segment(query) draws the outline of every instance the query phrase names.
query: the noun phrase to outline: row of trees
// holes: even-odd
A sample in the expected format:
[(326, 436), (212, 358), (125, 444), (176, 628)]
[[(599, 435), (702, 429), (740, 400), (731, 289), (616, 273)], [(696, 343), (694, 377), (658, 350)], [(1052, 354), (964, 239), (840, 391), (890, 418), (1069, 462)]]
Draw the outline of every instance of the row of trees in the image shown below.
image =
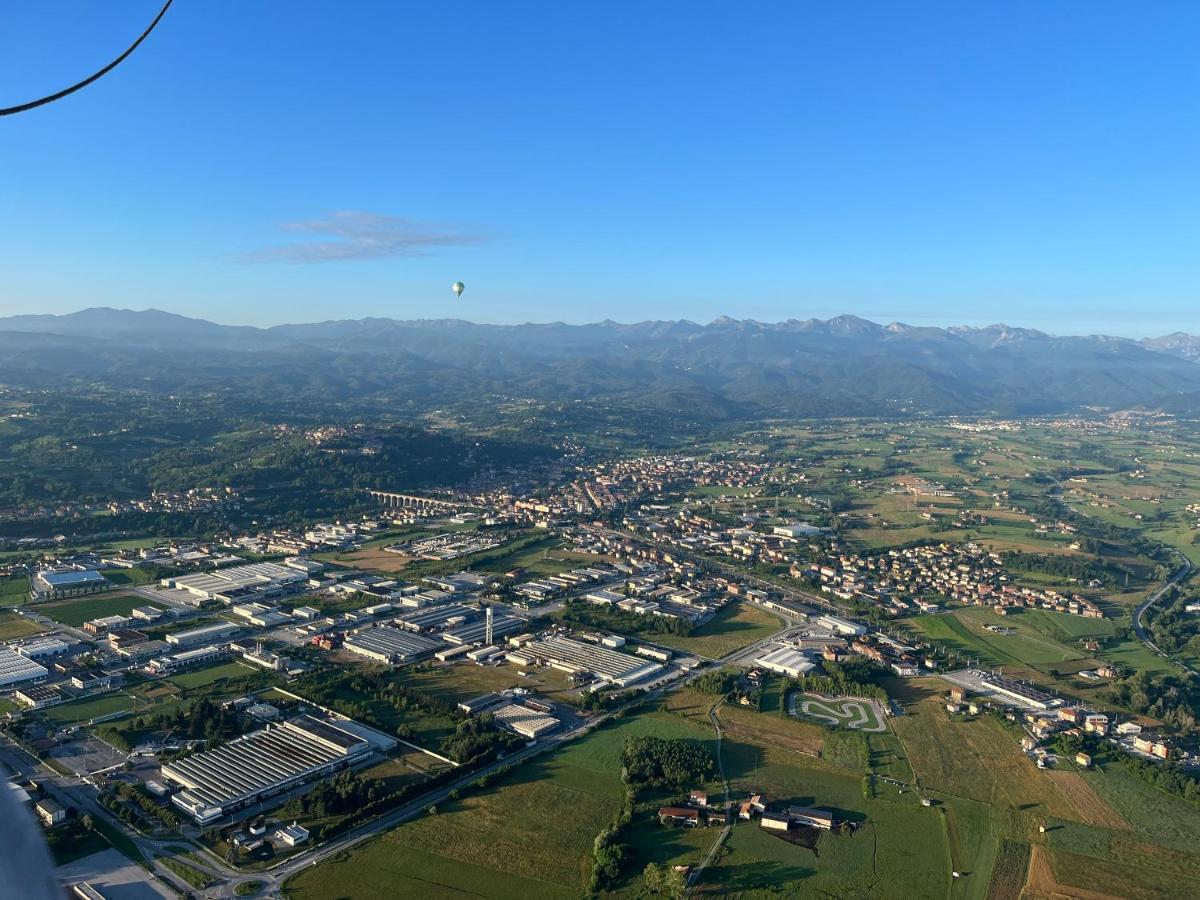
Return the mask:
[(172, 831), (178, 831), (180, 824), (178, 816), (168, 808), (161, 806), (148, 794), (138, 787), (125, 783), (118, 783), (114, 789), (106, 790), (99, 795), (98, 801), (116, 817), (127, 824), (146, 830), (152, 830), (160, 826)]

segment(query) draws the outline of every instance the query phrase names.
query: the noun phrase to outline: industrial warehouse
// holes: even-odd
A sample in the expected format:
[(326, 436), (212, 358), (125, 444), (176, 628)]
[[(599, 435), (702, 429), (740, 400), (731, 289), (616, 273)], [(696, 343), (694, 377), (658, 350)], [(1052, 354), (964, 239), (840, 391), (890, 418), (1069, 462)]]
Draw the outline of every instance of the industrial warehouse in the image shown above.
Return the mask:
[(360, 631), (347, 638), (344, 643), (345, 649), (376, 661), (391, 664), (411, 662), (429, 654), (445, 645), (440, 641), (387, 626), (380, 626)]
[(373, 749), (371, 742), (339, 724), (305, 714), (274, 726), (269, 726), (236, 739), (221, 747), (177, 760), (162, 767), (162, 778), (185, 789), (171, 800), (202, 826), (211, 823), (228, 813), (303, 783), (344, 768), (366, 757)]
[(562, 637), (550, 637), (530, 644), (516, 653), (509, 653), (509, 660), (518, 664), (529, 664), (536, 661), (542, 661), (554, 668), (576, 675), (589, 673), (604, 682), (623, 687), (636, 683), (664, 669), (660, 663), (642, 661), (620, 652)]
[(814, 669), (816, 664), (802, 651), (789, 647), (778, 647), (755, 659), (755, 664), (772, 672), (794, 678), (798, 678)]
[(456, 626), (443, 632), (442, 638), (445, 642), (458, 645), (464, 645), (485, 642), (490, 634), (493, 639), (523, 632), (528, 626), (528, 620), (515, 616), (506, 614), (494, 615), (490, 625), (484, 618)]
[(27, 682), (43, 679), (48, 675), (48, 671), (45, 667), (6, 647), (0, 647), (0, 689)]
[(238, 600), (250, 599), (256, 596), (268, 596), (282, 593), (285, 589), (307, 581), (308, 575), (298, 568), (267, 562), (246, 564), (210, 573), (200, 573), (167, 577), (159, 581), (162, 587), (188, 593), (197, 601), (215, 600), (230, 604)]

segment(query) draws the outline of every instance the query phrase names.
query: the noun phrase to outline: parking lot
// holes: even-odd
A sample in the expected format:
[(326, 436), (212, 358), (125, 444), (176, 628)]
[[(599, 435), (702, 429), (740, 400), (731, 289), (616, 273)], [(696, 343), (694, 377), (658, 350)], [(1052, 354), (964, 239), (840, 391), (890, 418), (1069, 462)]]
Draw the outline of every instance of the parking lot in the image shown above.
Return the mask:
[(49, 755), (60, 765), (77, 776), (85, 776), (116, 767), (125, 762), (128, 755), (96, 737), (86, 737), (70, 740), (50, 750)]

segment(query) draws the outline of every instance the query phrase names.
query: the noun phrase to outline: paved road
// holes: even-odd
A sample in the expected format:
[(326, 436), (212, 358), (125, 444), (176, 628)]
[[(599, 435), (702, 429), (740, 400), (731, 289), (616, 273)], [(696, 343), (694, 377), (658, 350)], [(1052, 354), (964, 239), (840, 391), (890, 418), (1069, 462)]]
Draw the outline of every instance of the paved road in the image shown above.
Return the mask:
[[(613, 716), (614, 710), (591, 718), (571, 729), (509, 754), (506, 758), (464, 775), (380, 818), (365, 824), (330, 842), (260, 873), (247, 873), (233, 868), (212, 854), (203, 851), (187, 861), (188, 865), (200, 870), (218, 883), (202, 892), (188, 885), (156, 859), (168, 846), (189, 843), (186, 839), (159, 840), (145, 836), (111, 816), (98, 802), (94, 786), (82, 778), (59, 775), (6, 738), (0, 744), (0, 757), (24, 777), (38, 777), (60, 801), (105, 822), (122, 833), (150, 863), (151, 875), (181, 891), (212, 898), (234, 898), (238, 884), (249, 882), (265, 882), (263, 894), (277, 894), (285, 881), (304, 869), (315, 865), (395, 827), (407, 820), (423, 813), (429, 806), (444, 802), (452, 791), (466, 787), (478, 779), (503, 767), (520, 764), (536, 756), (558, 749), (568, 742), (588, 733)], [(796, 626), (790, 621), (787, 626), (748, 647), (742, 648), (714, 662), (719, 665), (734, 663), (744, 657), (753, 658), (759, 651)], [(651, 698), (684, 686), (702, 674), (706, 666), (689, 673), (679, 673), (673, 680), (653, 683), (648, 694)]]
[[(1193, 567), (1189, 559), (1180, 551), (1173, 547), (1166, 548), (1179, 559), (1181, 566), (1133, 612), (1132, 623), (1135, 634), (1147, 647), (1160, 657), (1166, 659), (1182, 670), (1194, 675), (1200, 675), (1200, 672), (1177, 659), (1161, 649), (1150, 639), (1143, 625), (1143, 614), (1160, 600), (1171, 587), (1187, 579), (1193, 573)], [(1049, 496), (1075, 513), (1088, 518), (1096, 518), (1073, 505), (1065, 496), (1064, 484), (1053, 476), (1049, 476), (1056, 486), (1056, 491)]]
[[(730, 800), (730, 791), (723, 761), (722, 745), (723, 735), (719, 717), (718, 710), (726, 698), (722, 697), (710, 709), (708, 713), (709, 718), (713, 725), (716, 733), (716, 758), (723, 787), (724, 799), (724, 806), (729, 816)], [(730, 832), (733, 825), (728, 820), (702, 861), (692, 873), (688, 883), (694, 887), (688, 892), (690, 896), (695, 886), (699, 884), (704, 869), (713, 861)]]
[(1174, 548), (1170, 548), (1181, 562), (1180, 568), (1142, 603), (1135, 610), (1132, 619), (1133, 628), (1138, 638), (1157, 655), (1168, 660), (1185, 672), (1195, 675), (1200, 675), (1199, 671), (1187, 665), (1160, 648), (1151, 640), (1146, 631), (1143, 622), (1143, 614), (1165, 596), (1170, 588), (1187, 579), (1193, 573), (1193, 567), (1189, 559), (1181, 552)]

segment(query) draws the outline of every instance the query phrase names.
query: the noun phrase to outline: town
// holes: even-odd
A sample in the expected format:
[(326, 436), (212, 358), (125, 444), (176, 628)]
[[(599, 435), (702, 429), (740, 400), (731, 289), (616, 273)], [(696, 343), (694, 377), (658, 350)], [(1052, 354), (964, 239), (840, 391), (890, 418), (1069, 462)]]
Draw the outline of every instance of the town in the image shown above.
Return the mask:
[[(587, 466), (529, 494), (503, 489), (435, 495), (371, 490), (373, 512), (341, 520), (117, 549), (49, 550), (9, 576), (27, 578), (28, 593), (1, 619), (0, 682), (10, 698), (2, 760), (14, 786), (65, 845), (88, 840), (80, 820), (123, 834), (160, 877), (184, 890), (242, 883), (266, 890), (299, 876), (309, 856), (352, 848), (362, 837), (422, 816), (472, 785), (503, 777), (524, 761), (599, 739), (626, 710), (658, 706), (690, 723), (686, 698), (710, 697), (724, 730), (750, 727), (746, 715), (809, 735), (825, 729), (882, 741), (908, 721), (925, 682), (944, 686), (915, 707), (978, 728), (991, 720), (1037, 772), (1089, 770), (1115, 756), (1185, 772), (1200, 767), (1195, 745), (1185, 734), (1106, 704), (1094, 685), (1119, 680), (1126, 665), (1104, 660), (1105, 636), (1081, 642), (1079, 658), (1097, 654), (1091, 667), (1047, 678), (994, 657), (1001, 642), (1038, 647), (1030, 616), (1108, 624), (1106, 581), (1031, 578), (1027, 555), (988, 546), (985, 536), (868, 549), (803, 490), (815, 481), (803, 465), (779, 466), (751, 449), (703, 456), (658, 454)], [(706, 770), (637, 790), (631, 819), (671, 827), (734, 829), (754, 825), (800, 848), (852, 836), (869, 818), (842, 813), (846, 800), (742, 776), (742, 795)], [(926, 811), (944, 802), (911, 779), (871, 767), (869, 796), (908, 791)], [(704, 861), (692, 858), (660, 873), (687, 886), (704, 877)], [(169, 833), (197, 848), (182, 858), (156, 855), (151, 845)], [(370, 801), (321, 800), (327, 783)], [(597, 886), (622, 877), (596, 859)], [(897, 495), (892, 484), (879, 485), (882, 503)]]

